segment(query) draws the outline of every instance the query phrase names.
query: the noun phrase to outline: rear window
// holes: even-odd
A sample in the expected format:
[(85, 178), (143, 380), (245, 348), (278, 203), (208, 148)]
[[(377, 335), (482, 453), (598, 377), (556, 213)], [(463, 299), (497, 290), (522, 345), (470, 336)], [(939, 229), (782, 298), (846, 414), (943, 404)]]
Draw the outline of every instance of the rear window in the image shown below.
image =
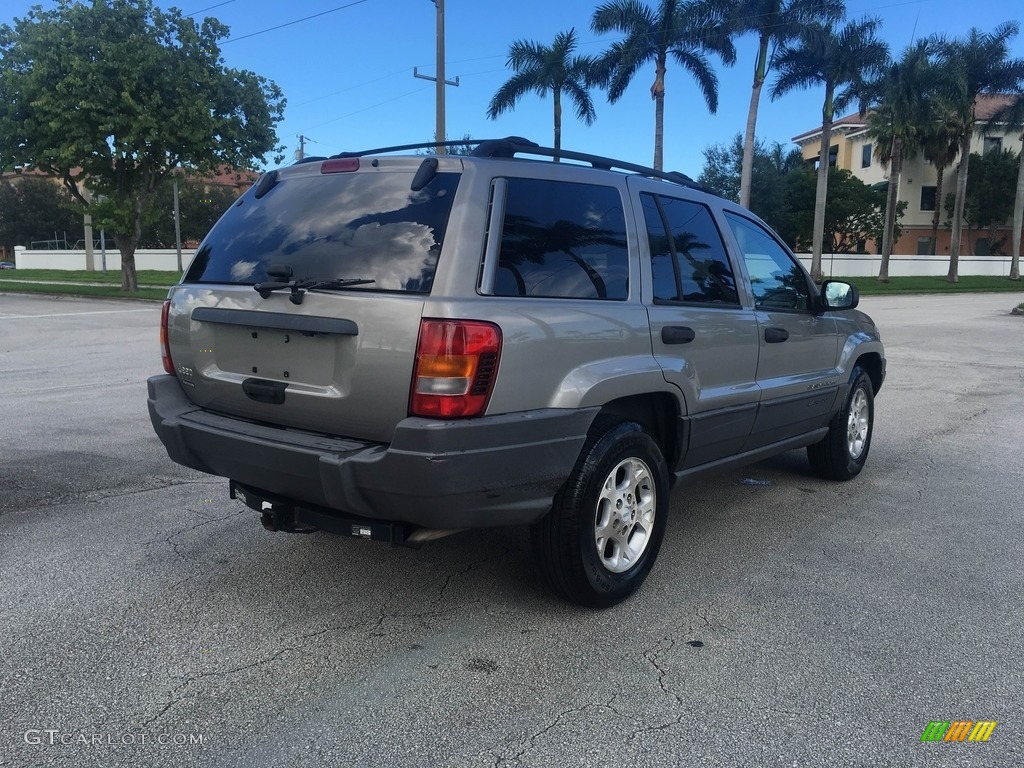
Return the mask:
[(352, 289), (425, 293), (430, 292), (459, 174), (439, 173), (419, 192), (410, 189), (414, 173), (371, 171), (282, 178), (259, 200), (251, 190), (224, 215), (202, 243), (186, 275), (185, 282), (251, 284), (267, 280), (266, 267), (279, 264), (290, 266), (295, 280), (367, 279), (375, 282)]

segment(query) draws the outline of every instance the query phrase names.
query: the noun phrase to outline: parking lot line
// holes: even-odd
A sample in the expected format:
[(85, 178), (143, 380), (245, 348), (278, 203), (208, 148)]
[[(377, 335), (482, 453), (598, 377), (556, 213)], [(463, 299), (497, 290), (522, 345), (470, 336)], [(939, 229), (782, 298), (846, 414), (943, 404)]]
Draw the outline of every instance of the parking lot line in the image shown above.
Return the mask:
[(67, 317), (85, 315), (95, 315), (129, 313), (154, 312), (160, 307), (151, 307), (153, 308), (122, 310), (112, 310), (58, 313), (50, 314), (7, 315), (0, 312), (0, 320), (9, 320), (26, 319)]

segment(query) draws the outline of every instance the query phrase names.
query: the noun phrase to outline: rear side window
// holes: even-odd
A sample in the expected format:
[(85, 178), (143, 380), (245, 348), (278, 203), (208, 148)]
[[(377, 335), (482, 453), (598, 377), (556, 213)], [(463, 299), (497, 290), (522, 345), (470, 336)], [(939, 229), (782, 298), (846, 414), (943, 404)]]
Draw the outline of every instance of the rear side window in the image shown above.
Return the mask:
[(620, 192), (614, 187), (530, 179), (508, 178), (500, 254), (494, 288), (495, 295), (594, 299), (625, 300), (628, 292), (628, 255), (624, 216)]
[(690, 201), (646, 193), (641, 195), (651, 254), (655, 303), (685, 302), (737, 306), (739, 303), (735, 280), (721, 236), (708, 209), (704, 206)]
[(202, 243), (185, 278), (186, 282), (252, 284), (267, 280), (266, 267), (278, 264), (291, 266), (294, 279), (367, 279), (375, 282), (352, 289), (425, 293), (430, 292), (459, 174), (439, 173), (420, 191), (411, 191), (413, 172), (379, 172), (371, 171), (294, 177), (283, 176), (260, 200), (250, 191), (224, 215)]

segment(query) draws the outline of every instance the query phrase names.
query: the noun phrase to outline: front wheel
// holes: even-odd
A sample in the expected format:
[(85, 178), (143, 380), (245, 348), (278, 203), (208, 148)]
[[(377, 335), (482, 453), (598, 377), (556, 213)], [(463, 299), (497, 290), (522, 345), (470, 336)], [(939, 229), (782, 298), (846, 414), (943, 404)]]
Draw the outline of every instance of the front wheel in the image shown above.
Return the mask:
[(842, 480), (852, 479), (862, 470), (868, 455), (873, 427), (873, 387), (870, 379), (864, 370), (858, 367), (851, 373), (851, 387), (843, 407), (830, 422), (828, 433), (820, 442), (807, 447), (807, 452), (812, 468), (818, 475), (827, 479)]
[(649, 572), (657, 556), (665, 531), (669, 501), (668, 470), (659, 445), (639, 423), (600, 417), (593, 426), (579, 458), (566, 484), (555, 498), (552, 509), (530, 532), (546, 580), (554, 591), (572, 602), (593, 607), (608, 607), (623, 600), (639, 587)]

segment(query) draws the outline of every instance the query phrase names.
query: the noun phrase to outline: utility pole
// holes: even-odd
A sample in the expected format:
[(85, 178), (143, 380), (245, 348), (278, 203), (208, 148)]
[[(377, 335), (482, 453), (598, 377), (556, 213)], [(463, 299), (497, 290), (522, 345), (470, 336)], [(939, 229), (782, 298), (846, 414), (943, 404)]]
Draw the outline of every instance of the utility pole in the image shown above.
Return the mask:
[[(460, 83), (457, 76), (454, 81), (445, 80), (445, 39), (444, 0), (432, 0), (437, 8), (436, 57), (436, 77), (427, 76), (418, 73), (418, 69), (414, 67), (414, 77), (435, 81), (436, 85), (436, 120), (435, 141), (442, 142), (446, 141), (445, 118), (445, 86), (450, 85), (458, 87)], [(442, 154), (446, 153), (446, 147), (438, 146), (435, 153)]]
[(298, 136), (299, 142), (299, 147), (296, 152), (296, 160), (299, 161), (303, 160), (305, 157), (305, 144), (308, 138), (301, 134)]
[(180, 227), (179, 192), (178, 180), (176, 176), (173, 182), (173, 207), (175, 231), (177, 262), (177, 268), (179, 273), (183, 272), (181, 234)]

